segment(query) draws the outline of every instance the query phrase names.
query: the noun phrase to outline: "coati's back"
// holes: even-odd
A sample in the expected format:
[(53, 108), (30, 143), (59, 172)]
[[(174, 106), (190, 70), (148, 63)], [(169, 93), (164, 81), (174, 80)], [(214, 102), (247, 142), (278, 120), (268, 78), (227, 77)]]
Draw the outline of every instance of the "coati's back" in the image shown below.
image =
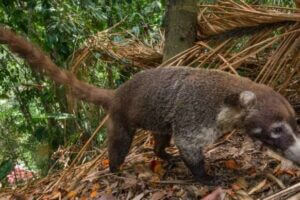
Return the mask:
[(225, 98), (231, 94), (237, 94), (244, 90), (256, 90), (261, 89), (268, 90), (267, 87), (260, 88), (255, 83), (248, 79), (229, 74), (218, 70), (196, 69), (185, 67), (173, 67), (168, 68), (158, 68), (140, 72), (116, 90), (116, 106), (111, 107), (118, 113), (122, 112), (136, 128), (142, 128), (155, 131), (170, 131), (170, 125), (179, 120), (183, 121), (192, 119), (208, 127), (216, 123), (216, 117), (222, 106)]

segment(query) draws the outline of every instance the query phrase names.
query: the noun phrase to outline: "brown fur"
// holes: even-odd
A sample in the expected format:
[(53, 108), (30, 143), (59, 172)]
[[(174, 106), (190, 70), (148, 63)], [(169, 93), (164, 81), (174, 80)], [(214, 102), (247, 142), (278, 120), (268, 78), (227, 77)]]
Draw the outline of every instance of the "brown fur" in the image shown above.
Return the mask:
[(32, 69), (41, 73), (45, 73), (47, 75), (53, 80), (58, 83), (63, 85), (70, 86), (73, 93), (76, 98), (93, 103), (98, 105), (102, 105), (103, 107), (108, 108), (108, 104), (111, 100), (113, 95), (113, 91), (99, 88), (93, 86), (79, 80), (72, 74), (59, 68), (53, 63), (49, 57), (38, 48), (27, 41), (22, 37), (18, 36), (10, 30), (0, 27), (0, 43), (8, 45), (11, 51), (16, 53), (26, 60), (28, 62)]
[[(140, 128), (153, 131), (155, 135), (155, 151), (158, 156), (165, 159), (170, 157), (164, 150), (169, 144), (172, 135), (176, 144), (185, 163), (199, 181), (210, 181), (204, 170), (204, 161), (202, 153), (203, 146), (211, 143), (224, 132), (240, 127), (254, 137), (260, 139), (267, 144), (276, 148), (280, 147), (283, 151), (286, 145), (291, 145), (291, 135), (284, 135), (287, 142), (280, 144), (275, 143), (269, 136), (269, 126), (276, 120), (290, 121), (291, 127), (296, 130), (294, 123), (295, 114), (289, 103), (280, 95), (267, 86), (257, 84), (246, 78), (239, 77), (215, 70), (195, 69), (183, 67), (165, 68), (160, 68), (142, 71), (114, 91), (97, 88), (80, 81), (70, 73), (60, 69), (36, 47), (7, 29), (0, 28), (0, 43), (7, 44), (12, 51), (17, 53), (27, 61), (33, 69), (46, 74), (56, 82), (71, 87), (75, 97), (105, 107), (110, 116), (108, 124), (108, 149), (110, 164), (110, 170), (113, 172), (117, 171), (127, 155), (136, 129)], [(263, 130), (261, 134), (252, 134), (253, 130), (258, 127)]]

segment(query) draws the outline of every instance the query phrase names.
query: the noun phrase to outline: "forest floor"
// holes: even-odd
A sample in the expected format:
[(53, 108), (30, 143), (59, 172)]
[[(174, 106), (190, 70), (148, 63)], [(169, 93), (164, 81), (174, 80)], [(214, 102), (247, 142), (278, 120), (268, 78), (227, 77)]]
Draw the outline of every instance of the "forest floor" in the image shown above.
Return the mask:
[[(253, 142), (249, 137), (238, 132), (227, 133), (214, 144), (210, 146), (205, 150), (206, 162), (206, 170), (212, 175), (220, 176), (222, 184), (214, 187), (202, 185), (192, 180), (192, 176), (182, 161), (178, 158), (172, 165), (156, 157), (153, 152), (153, 140), (151, 135), (146, 132), (139, 132), (135, 138), (132, 149), (126, 159), (119, 174), (113, 174), (109, 172), (106, 149), (101, 149), (98, 157), (86, 163), (75, 166), (75, 165), (41, 179), (35, 180), (21, 187), (14, 189), (11, 188), (0, 191), (0, 200), (5, 199), (99, 199), (103, 200), (124, 199), (131, 199), (135, 200), (146, 199), (156, 200), (165, 199), (203, 199), (207, 200), (228, 199), (243, 199), (247, 200), (256, 199), (286, 199), (285, 197), (293, 195), (299, 190), (299, 186), (290, 189), (282, 195), (268, 198), (267, 197), (300, 182), (300, 170), (295, 168), (287, 161), (283, 160), (280, 156), (265, 148), (259, 142)], [(178, 156), (178, 150), (173, 145), (166, 150), (174, 156)], [(299, 200), (299, 196), (293, 198)]]

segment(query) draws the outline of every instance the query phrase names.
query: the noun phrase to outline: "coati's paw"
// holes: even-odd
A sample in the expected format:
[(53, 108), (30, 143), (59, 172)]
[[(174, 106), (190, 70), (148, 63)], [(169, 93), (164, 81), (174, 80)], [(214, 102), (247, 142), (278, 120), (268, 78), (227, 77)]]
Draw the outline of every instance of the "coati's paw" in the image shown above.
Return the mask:
[(181, 158), (178, 156), (171, 156), (170, 158), (166, 160), (167, 162), (167, 170), (170, 170), (174, 168), (175, 166), (176, 168), (176, 163), (181, 161)]
[(168, 161), (173, 159), (173, 156), (168, 153), (167, 153), (164, 151), (154, 151), (156, 156), (157, 156), (162, 159)]
[(223, 185), (222, 178), (222, 177), (217, 176), (213, 176), (206, 174), (203, 176), (201, 176), (195, 177), (196, 181), (199, 182), (204, 185), (211, 186), (218, 186)]
[(166, 161), (171, 162), (177, 162), (182, 161), (181, 157), (177, 155), (175, 156), (171, 156), (170, 154), (170, 158)]
[(109, 167), (111, 173), (117, 173), (121, 170), (119, 168), (111, 165)]

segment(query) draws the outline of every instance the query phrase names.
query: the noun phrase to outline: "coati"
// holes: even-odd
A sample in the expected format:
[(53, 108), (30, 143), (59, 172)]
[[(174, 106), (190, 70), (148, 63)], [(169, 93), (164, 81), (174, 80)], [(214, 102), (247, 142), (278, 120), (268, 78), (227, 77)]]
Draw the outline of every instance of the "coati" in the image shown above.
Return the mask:
[(300, 164), (300, 137), (293, 108), (284, 97), (267, 86), (253, 82), (249, 79), (236, 76), (217, 70), (197, 69), (182, 67), (157, 68), (143, 71), (136, 74), (128, 81), (115, 90), (101, 89), (80, 81), (72, 74), (59, 68), (40, 50), (29, 42), (4, 27), (0, 27), (0, 43), (5, 44), (14, 52), (24, 58), (34, 70), (47, 75), (56, 82), (69, 86), (76, 98), (102, 106), (109, 113), (108, 130), (108, 151), (110, 172), (117, 172), (129, 151), (135, 131), (140, 128), (154, 132), (155, 145), (154, 150), (156, 155), (164, 159), (169, 159), (170, 155), (165, 152), (172, 135), (184, 162), (198, 181), (208, 184), (214, 180), (204, 171), (204, 160), (202, 150), (204, 146), (211, 143), (223, 133), (233, 129), (238, 128), (248, 134), (253, 138), (260, 140), (265, 144), (281, 152), (288, 159)]

